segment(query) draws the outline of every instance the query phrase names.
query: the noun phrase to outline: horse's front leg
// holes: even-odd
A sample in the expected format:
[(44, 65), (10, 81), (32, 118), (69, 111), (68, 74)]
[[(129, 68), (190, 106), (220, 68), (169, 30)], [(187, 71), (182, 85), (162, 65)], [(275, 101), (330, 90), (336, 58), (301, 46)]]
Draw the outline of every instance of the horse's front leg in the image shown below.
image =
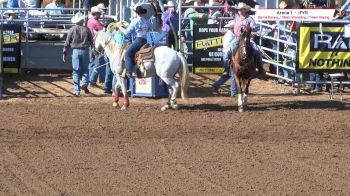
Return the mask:
[(242, 106), (243, 104), (243, 109), (246, 110), (248, 109), (248, 99), (249, 87), (251, 80), (252, 79), (248, 79), (248, 81), (246, 81), (246, 85), (245, 85), (243, 97), (243, 101)]
[(126, 110), (129, 106), (129, 98), (127, 92), (127, 87), (126, 85), (127, 83), (125, 79), (121, 79), (120, 82), (122, 91), (124, 96), (123, 97), (123, 105), (121, 109), (122, 110)]
[(243, 111), (242, 91), (242, 86), (241, 88), (242, 82), (239, 77), (235, 74), (234, 76), (236, 84), (237, 92), (238, 92), (237, 96), (237, 100), (238, 110), (239, 112), (243, 112), (244, 110)]

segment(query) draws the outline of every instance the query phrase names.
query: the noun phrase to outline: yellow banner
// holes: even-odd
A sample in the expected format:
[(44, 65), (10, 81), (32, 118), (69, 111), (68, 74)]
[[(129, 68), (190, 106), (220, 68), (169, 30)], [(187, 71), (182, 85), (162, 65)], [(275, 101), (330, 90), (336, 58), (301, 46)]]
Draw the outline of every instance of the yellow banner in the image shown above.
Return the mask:
[(3, 71), (6, 75), (6, 73), (9, 74), (16, 74), (20, 73), (20, 69), (16, 68), (3, 68)]
[(196, 40), (195, 43), (195, 49), (205, 49), (213, 47), (223, 46), (223, 36), (218, 36), (220, 37), (214, 37), (206, 39)]
[(195, 69), (195, 73), (198, 74), (219, 74), (223, 73), (224, 69), (225, 68), (211, 67), (213, 68), (207, 67), (196, 67)]
[(5, 35), (7, 34), (3, 35), (4, 40), (3, 44), (9, 44), (18, 43), (20, 38), (19, 33), (14, 33), (16, 34), (11, 34), (11, 35), (9, 34)]
[(319, 27), (315, 27), (301, 26), (300, 29), (298, 61), (299, 59), (299, 70), (350, 70), (350, 53), (349, 38), (344, 38), (343, 35), (344, 29), (342, 26), (336, 27), (322, 27), (322, 29)]

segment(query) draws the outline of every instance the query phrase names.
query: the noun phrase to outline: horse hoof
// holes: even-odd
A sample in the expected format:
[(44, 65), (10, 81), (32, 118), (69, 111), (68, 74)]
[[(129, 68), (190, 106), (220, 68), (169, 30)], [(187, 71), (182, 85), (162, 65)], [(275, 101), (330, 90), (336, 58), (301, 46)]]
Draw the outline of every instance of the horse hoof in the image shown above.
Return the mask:
[(174, 110), (178, 110), (179, 106), (177, 104), (173, 104), (175, 105), (172, 105), (172, 107)]
[(241, 112), (239, 113), (244, 112), (244, 107), (243, 106), (239, 106), (238, 109), (238, 111)]
[(243, 108), (244, 111), (247, 111), (248, 109), (248, 105), (244, 105)]
[(123, 105), (121, 108), (122, 112), (123, 111), (127, 110), (127, 107)]
[(119, 106), (120, 105), (116, 102), (113, 102), (113, 107), (115, 108)]
[(165, 111), (169, 109), (171, 107), (168, 105), (164, 105), (161, 109), (161, 111)]

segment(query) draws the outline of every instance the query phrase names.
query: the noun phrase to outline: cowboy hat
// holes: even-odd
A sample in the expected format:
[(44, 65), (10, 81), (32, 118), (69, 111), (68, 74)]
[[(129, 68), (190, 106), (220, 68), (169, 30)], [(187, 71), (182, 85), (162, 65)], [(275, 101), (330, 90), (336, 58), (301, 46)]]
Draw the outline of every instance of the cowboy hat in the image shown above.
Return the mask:
[(96, 6), (100, 9), (103, 10), (107, 10), (107, 9), (104, 4), (105, 3), (100, 3)]
[(209, 0), (208, 6), (216, 6), (220, 5), (217, 1), (213, 0)]
[(74, 24), (76, 24), (84, 20), (85, 18), (85, 16), (80, 12), (77, 13), (72, 17), (71, 22)]
[(8, 3), (8, 0), (0, 0), (0, 4)]
[(13, 10), (8, 10), (3, 13), (4, 15), (17, 14), (17, 11)]
[(164, 7), (175, 7), (175, 5), (173, 1), (171, 0), (172, 1), (168, 1), (167, 4), (164, 4)]
[(147, 13), (147, 9), (146, 9), (141, 6), (137, 6), (135, 10), (133, 11), (136, 13), (140, 15), (142, 14), (146, 14)]
[(26, 6), (31, 8), (36, 7), (36, 1), (34, 0), (25, 0), (25, 4)]
[(102, 11), (98, 6), (95, 6), (91, 7), (91, 11), (90, 9), (91, 14), (97, 13), (101, 13)]
[(237, 6), (236, 5), (236, 9), (244, 9), (249, 10), (252, 8), (250, 6), (243, 2), (239, 2)]
[(235, 21), (233, 20), (231, 20), (228, 22), (229, 23), (224, 26), (226, 28), (233, 28), (235, 23)]
[(286, 2), (285, 1), (281, 1), (279, 5), (280, 10), (281, 9), (284, 9), (288, 6)]

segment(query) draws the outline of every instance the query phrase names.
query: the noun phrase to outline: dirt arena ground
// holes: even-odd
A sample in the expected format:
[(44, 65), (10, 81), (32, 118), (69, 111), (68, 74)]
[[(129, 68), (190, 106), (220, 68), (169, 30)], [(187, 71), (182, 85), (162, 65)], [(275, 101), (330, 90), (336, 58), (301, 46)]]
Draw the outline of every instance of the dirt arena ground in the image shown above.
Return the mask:
[(350, 89), (347, 89), (342, 103), (337, 96), (335, 101), (330, 101), (327, 93), (314, 95), (304, 92), (299, 96), (292, 95), (293, 89), (270, 81), (253, 80), (250, 99), (250, 112), (238, 113), (235, 99), (225, 95), (213, 95), (209, 87), (217, 77), (212, 75), (192, 75), (189, 100), (178, 100), (182, 107), (177, 111), (159, 111), (166, 99), (132, 98), (130, 110), (124, 112), (111, 107), (111, 98), (102, 96), (102, 90), (98, 88), (91, 89), (95, 96), (76, 98), (72, 96), (72, 78), (65, 75), (42, 75), (6, 78), (6, 99), (0, 101), (0, 195), (175, 195), (350, 195)]

